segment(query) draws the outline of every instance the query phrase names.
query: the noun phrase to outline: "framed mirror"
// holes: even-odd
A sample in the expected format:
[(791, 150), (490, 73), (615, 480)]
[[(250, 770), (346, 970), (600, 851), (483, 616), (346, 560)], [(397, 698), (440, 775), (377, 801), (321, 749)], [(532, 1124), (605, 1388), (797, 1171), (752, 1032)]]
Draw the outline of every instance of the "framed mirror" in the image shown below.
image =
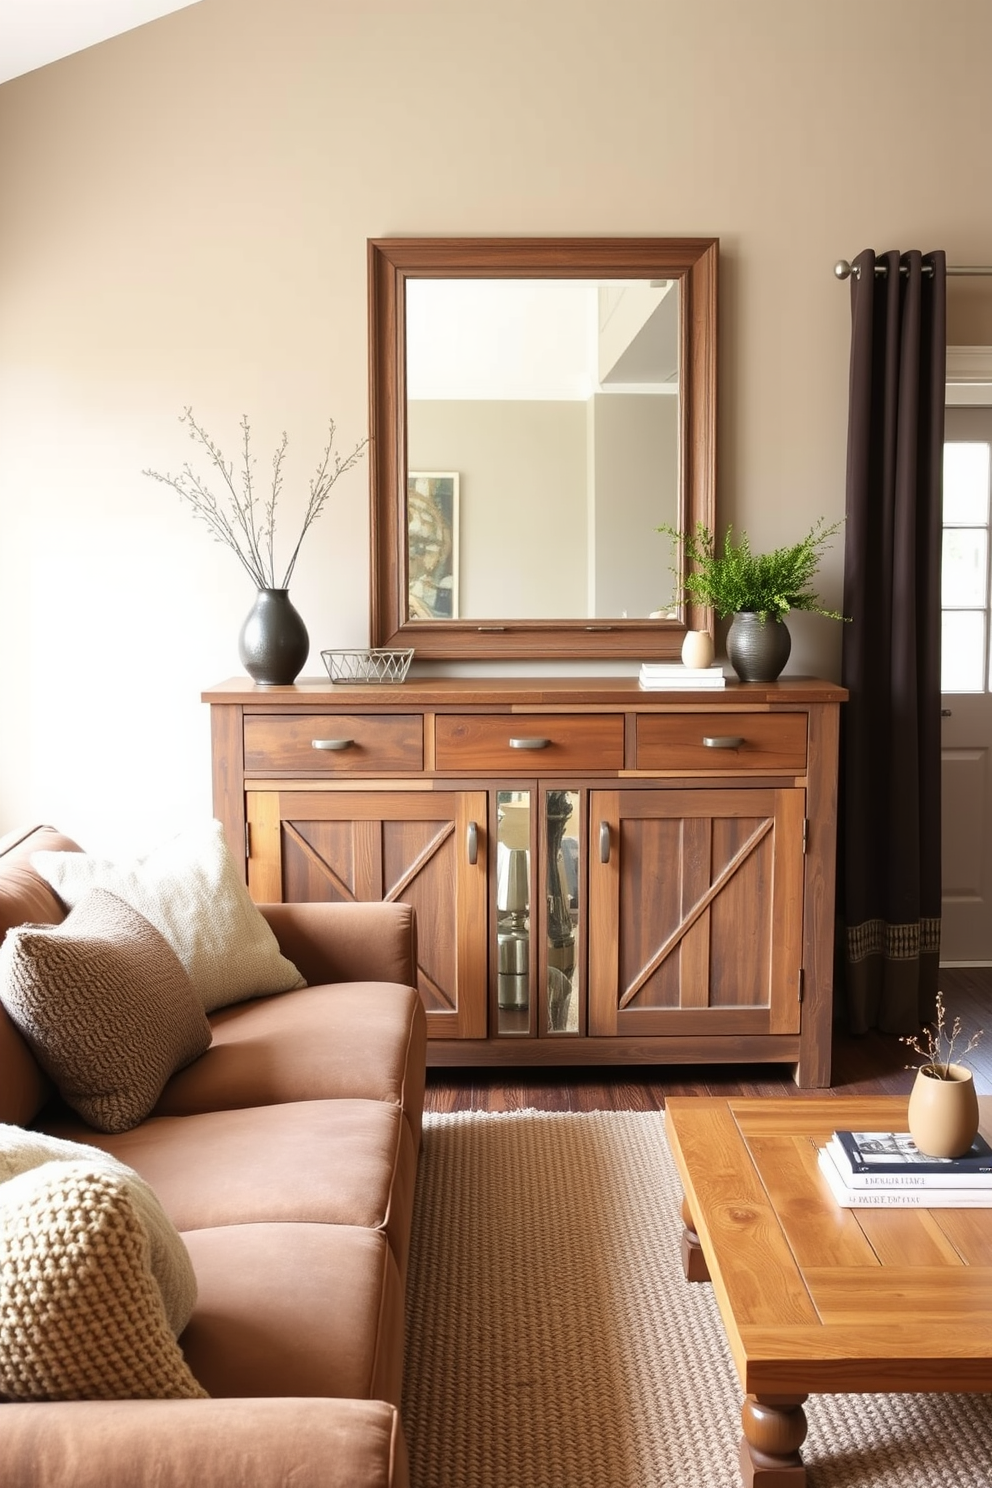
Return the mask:
[(449, 660), (631, 658), (677, 657), (686, 630), (711, 626), (711, 612), (679, 603), (672, 542), (655, 530), (662, 524), (715, 527), (718, 239), (641, 239), (370, 239), (368, 243), (372, 538), (371, 645), (415, 647), (417, 658)]

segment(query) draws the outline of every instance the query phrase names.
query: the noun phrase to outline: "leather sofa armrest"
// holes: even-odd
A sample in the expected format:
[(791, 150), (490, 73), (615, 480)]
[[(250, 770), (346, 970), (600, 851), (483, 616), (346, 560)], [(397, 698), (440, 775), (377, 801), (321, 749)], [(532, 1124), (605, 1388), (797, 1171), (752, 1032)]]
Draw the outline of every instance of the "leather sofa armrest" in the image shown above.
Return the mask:
[(417, 949), (415, 912), (409, 904), (377, 903), (314, 903), (262, 904), (258, 906), (274, 932), (284, 955), (295, 964), (309, 985), (348, 981), (385, 981), (417, 986)]
[(146, 1488), (188, 1488), (195, 1483), (213, 1488), (280, 1488), (292, 1482), (293, 1488), (409, 1488), (408, 1460), (397, 1410), (384, 1402), (322, 1398), (263, 1398), (180, 1401), (134, 1401), (7, 1404), (0, 1406), (0, 1456), (4, 1488)]

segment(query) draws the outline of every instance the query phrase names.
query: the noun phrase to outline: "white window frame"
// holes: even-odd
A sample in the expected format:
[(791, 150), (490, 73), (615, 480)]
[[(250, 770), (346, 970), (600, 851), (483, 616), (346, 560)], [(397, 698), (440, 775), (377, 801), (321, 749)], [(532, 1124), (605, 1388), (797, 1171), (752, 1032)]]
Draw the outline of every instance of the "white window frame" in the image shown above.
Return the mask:
[[(945, 407), (992, 406), (992, 346), (949, 346), (946, 353)], [(992, 689), (989, 672), (990, 657), (986, 655), (984, 692), (988, 694)], [(986, 639), (988, 647), (988, 632), (989, 618), (986, 614)], [(990, 529), (990, 545), (992, 545), (992, 529)]]
[(947, 351), (945, 401), (945, 406), (992, 406), (992, 347), (948, 346)]

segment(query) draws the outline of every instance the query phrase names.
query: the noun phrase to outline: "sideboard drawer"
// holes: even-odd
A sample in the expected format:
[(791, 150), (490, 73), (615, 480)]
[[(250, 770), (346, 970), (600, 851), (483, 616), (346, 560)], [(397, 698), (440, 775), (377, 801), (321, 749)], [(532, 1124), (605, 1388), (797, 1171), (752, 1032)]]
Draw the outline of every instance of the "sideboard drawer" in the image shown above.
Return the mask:
[(388, 772), (419, 772), (424, 768), (423, 723), (421, 715), (334, 715), (246, 716), (244, 723), (245, 771), (250, 774), (294, 772), (316, 775), (333, 774), (340, 775)]
[(623, 768), (623, 717), (619, 715), (539, 715), (535, 714), (439, 715), (436, 720), (435, 745), (437, 771), (470, 771), (474, 773), (557, 773), (563, 771), (615, 771)]
[(637, 719), (636, 767), (640, 770), (686, 773), (722, 771), (730, 772), (804, 772), (807, 765), (807, 714), (736, 714), (723, 710), (709, 714), (661, 715), (639, 715)]

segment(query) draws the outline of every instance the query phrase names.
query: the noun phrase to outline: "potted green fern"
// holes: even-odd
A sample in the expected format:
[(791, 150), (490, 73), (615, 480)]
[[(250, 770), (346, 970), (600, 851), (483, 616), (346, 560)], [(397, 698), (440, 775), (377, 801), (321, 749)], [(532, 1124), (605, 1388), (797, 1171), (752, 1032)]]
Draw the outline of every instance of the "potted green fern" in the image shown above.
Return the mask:
[(734, 617), (727, 639), (728, 655), (742, 681), (774, 681), (781, 672), (791, 651), (791, 637), (784, 621), (790, 610), (808, 610), (837, 620), (845, 617), (824, 607), (810, 585), (830, 538), (840, 529), (841, 521), (828, 526), (821, 517), (801, 541), (763, 554), (754, 554), (746, 531), (735, 544), (732, 527), (727, 529), (722, 548), (718, 550), (714, 536), (703, 524), (686, 533), (666, 524), (656, 530), (670, 536), (682, 549), (683, 564), (676, 569), (683, 597), (713, 608), (720, 618)]

